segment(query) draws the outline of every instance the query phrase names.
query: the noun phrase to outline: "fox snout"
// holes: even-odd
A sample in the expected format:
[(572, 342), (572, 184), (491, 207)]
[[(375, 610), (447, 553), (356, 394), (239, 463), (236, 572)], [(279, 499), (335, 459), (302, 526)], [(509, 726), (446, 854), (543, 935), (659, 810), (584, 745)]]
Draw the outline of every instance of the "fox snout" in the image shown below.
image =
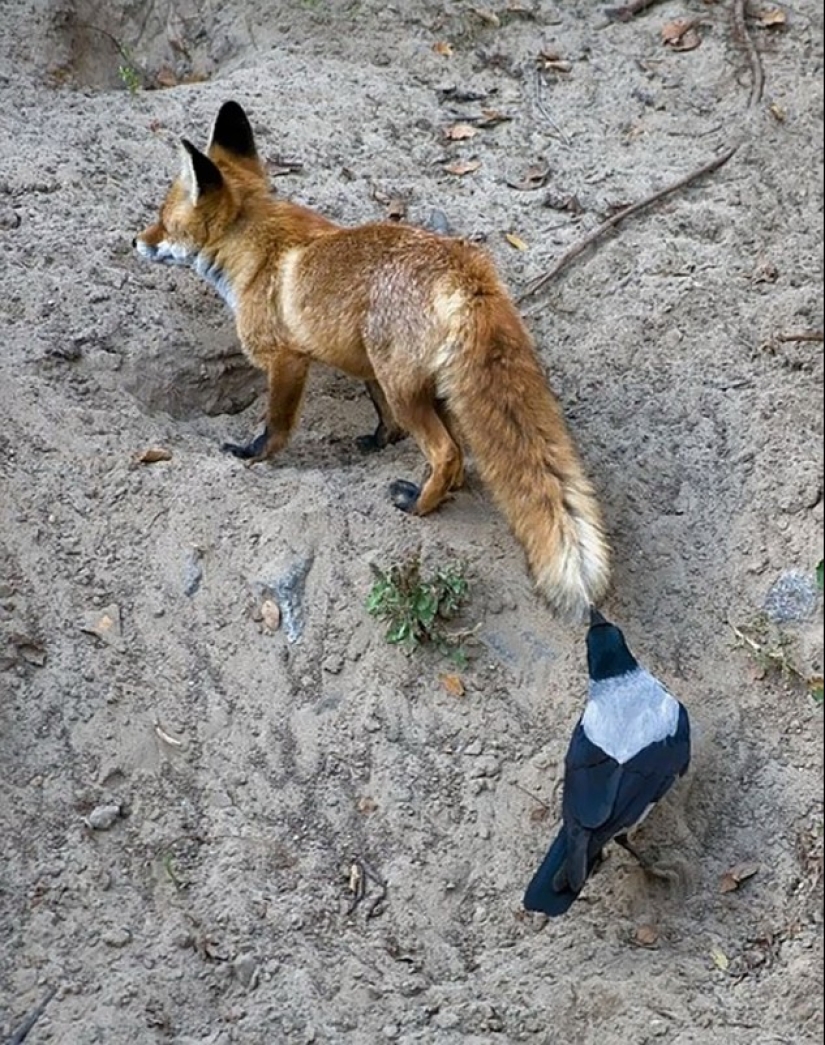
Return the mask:
[(132, 246), (140, 256), (149, 260), (173, 264), (186, 264), (192, 261), (192, 253), (187, 247), (180, 243), (170, 241), (164, 234), (152, 227), (132, 239)]

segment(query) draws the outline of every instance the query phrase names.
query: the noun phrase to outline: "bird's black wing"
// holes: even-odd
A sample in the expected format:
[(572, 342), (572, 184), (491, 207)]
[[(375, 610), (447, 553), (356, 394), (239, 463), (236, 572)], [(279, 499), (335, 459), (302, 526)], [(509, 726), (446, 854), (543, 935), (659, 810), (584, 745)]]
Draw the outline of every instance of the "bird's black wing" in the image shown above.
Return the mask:
[(571, 888), (580, 888), (600, 850), (611, 840), (634, 826), (651, 805), (659, 801), (678, 777), (686, 771), (690, 758), (689, 725), (686, 710), (681, 706), (677, 727), (673, 735), (648, 746), (624, 764), (620, 764), (588, 739), (580, 722), (574, 731), (567, 754), (563, 804), (564, 829), (567, 837), (566, 875)]

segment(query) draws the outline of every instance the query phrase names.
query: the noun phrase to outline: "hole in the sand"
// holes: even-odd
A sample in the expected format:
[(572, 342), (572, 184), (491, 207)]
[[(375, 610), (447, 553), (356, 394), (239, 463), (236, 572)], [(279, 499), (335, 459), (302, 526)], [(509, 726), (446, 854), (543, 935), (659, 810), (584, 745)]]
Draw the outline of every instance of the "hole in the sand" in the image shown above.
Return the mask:
[(221, 63), (232, 56), (240, 43), (234, 36), (220, 31), (221, 6), (211, 0), (169, 0), (152, 3), (142, 0), (113, 4), (106, 0), (54, 0), (49, 13), (50, 69), (52, 79), (75, 86), (102, 89), (154, 89), (209, 79)]

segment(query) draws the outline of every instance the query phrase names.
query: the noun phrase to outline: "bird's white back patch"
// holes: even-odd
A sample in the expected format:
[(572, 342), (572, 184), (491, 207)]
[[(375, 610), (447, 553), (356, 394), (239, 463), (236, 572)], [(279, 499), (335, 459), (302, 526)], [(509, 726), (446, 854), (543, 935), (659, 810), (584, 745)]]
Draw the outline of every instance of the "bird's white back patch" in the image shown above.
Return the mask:
[(679, 703), (656, 678), (641, 667), (622, 676), (590, 682), (588, 703), (582, 718), (582, 727), (588, 739), (620, 764), (626, 763), (646, 747), (676, 733), (679, 717)]

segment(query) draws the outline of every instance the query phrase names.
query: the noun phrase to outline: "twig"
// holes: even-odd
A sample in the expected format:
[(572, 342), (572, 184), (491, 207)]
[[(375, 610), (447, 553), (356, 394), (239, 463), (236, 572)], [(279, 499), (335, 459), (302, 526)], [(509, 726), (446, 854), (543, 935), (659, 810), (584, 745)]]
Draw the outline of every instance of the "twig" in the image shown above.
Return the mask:
[(618, 21), (625, 22), (629, 21), (636, 15), (646, 10), (655, 4), (659, 0), (628, 0), (630, 1), (620, 7), (610, 8), (606, 9), (604, 13), (611, 21)]
[(551, 806), (540, 798), (532, 793), (515, 781), (511, 781), (512, 786), (513, 786), (548, 811), (551, 811)]
[(542, 100), (542, 80), (541, 71), (536, 69), (536, 94), (535, 101), (536, 107), (542, 116), (556, 133), (566, 147), (571, 145), (571, 140), (565, 133), (555, 120), (549, 114)]
[(22, 1045), (29, 1033), (32, 1029), (37, 1021), (43, 1014), (47, 1006), (56, 993), (57, 987), (52, 987), (40, 1003), (33, 1009), (7, 1041), (6, 1045)]
[(764, 87), (764, 75), (759, 54), (747, 30), (745, 19), (745, 11), (747, 0), (734, 0), (733, 7), (733, 20), (735, 33), (745, 47), (751, 71), (751, 89), (748, 102), (748, 108), (752, 107), (761, 100)]
[(776, 340), (783, 343), (792, 342), (823, 342), (825, 336), (822, 331), (808, 331), (797, 333), (778, 335)]
[(537, 292), (554, 278), (573, 260), (611, 229), (627, 218), (645, 209), (682, 188), (691, 184), (703, 176), (716, 170), (729, 161), (739, 148), (741, 142), (729, 148), (723, 153), (696, 170), (647, 197), (622, 209), (593, 230), (578, 243), (566, 251), (550, 270), (533, 280), (516, 300), (520, 303)]

